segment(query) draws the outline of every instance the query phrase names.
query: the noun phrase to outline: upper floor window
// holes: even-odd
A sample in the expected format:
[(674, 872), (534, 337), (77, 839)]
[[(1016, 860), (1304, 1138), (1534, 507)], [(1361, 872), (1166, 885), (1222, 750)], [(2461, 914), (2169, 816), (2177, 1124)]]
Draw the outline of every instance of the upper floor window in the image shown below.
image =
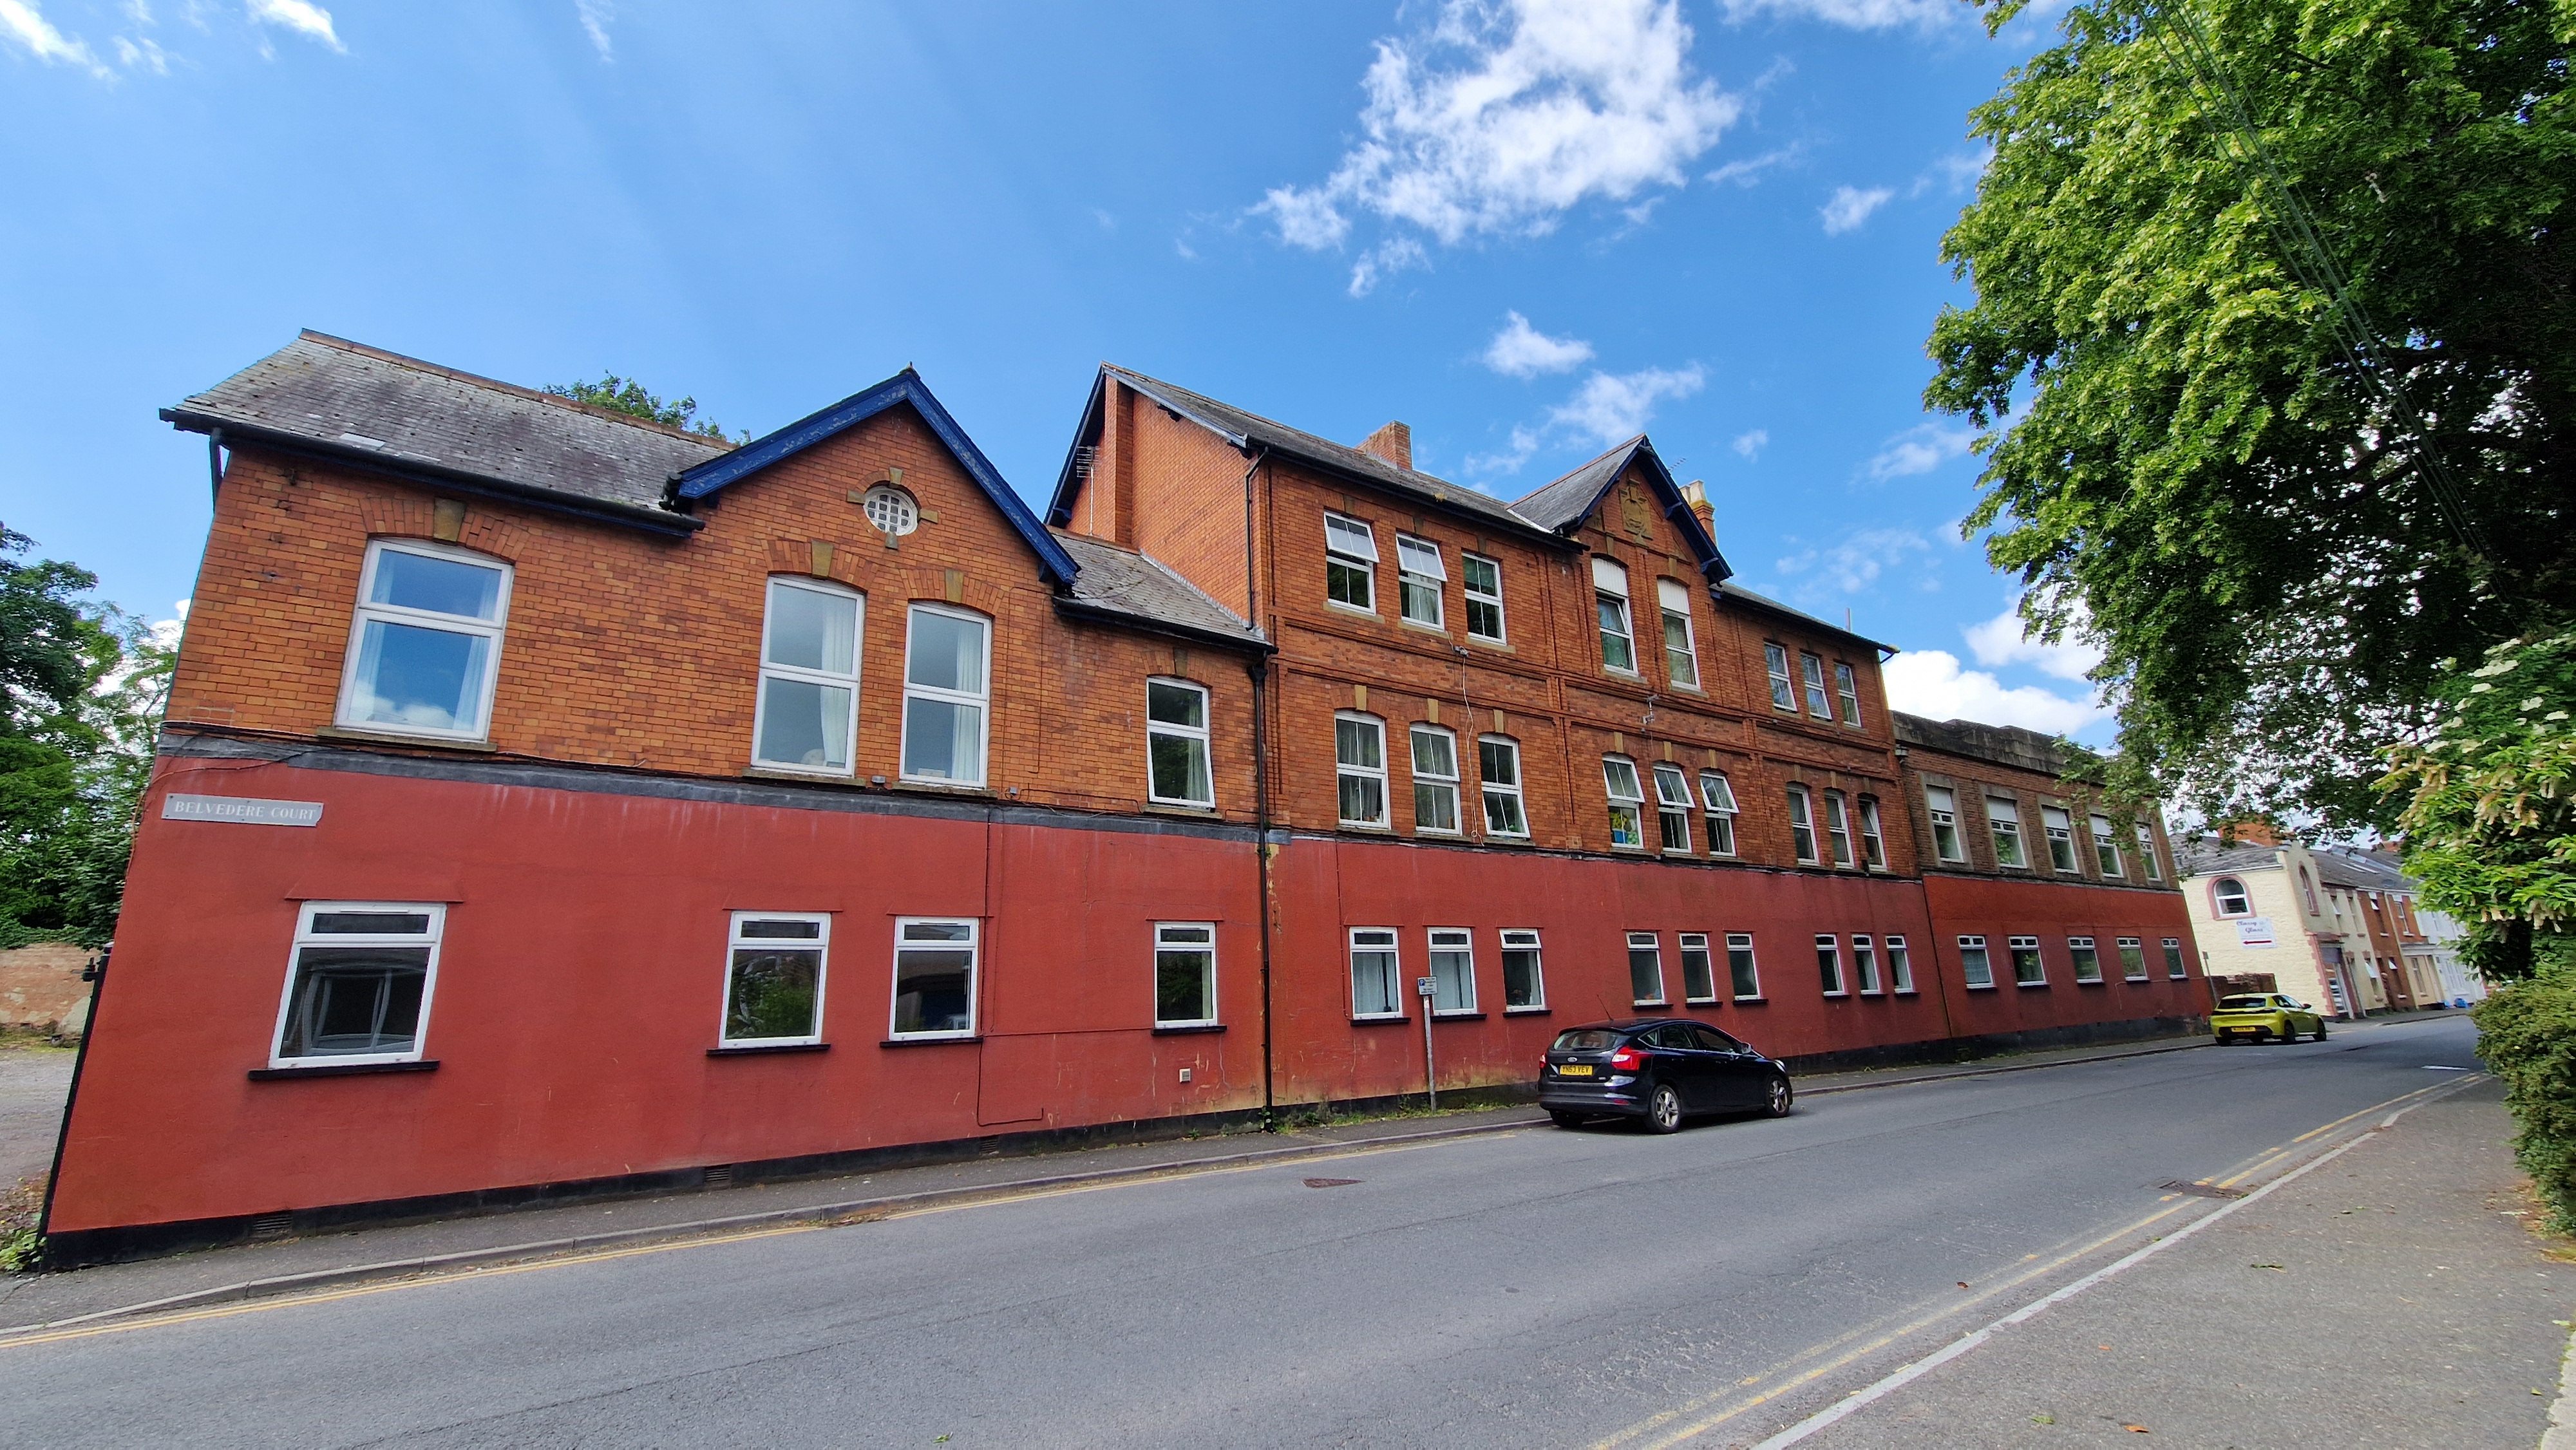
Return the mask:
[(2090, 822), (2100, 873), (2106, 877), (2119, 877), (2124, 875), (2121, 852), (2110, 820), (2106, 815), (2092, 814)]
[(2160, 860), (2156, 848), (2152, 826), (2141, 822), (2136, 829), (2138, 853), (2144, 879), (2150, 882), (2161, 882)]
[(1529, 835), (1522, 794), (1520, 760), (1517, 743), (1506, 737), (1488, 734), (1478, 740), (1482, 801), (1489, 835), (1520, 838)]
[(2060, 873), (2074, 873), (2079, 869), (2072, 837), (2072, 822), (2070, 813), (2062, 807), (2043, 806), (2043, 826), (2053, 867)]
[(1816, 864), (1819, 860), (1810, 797), (1807, 787), (1793, 784), (1785, 788), (1795, 857), (1800, 863)]
[(837, 586), (779, 576), (768, 581), (755, 720), (755, 762), (761, 765), (846, 775), (852, 770), (863, 602), (855, 593)]
[(1613, 847), (1636, 849), (1643, 847), (1642, 820), (1643, 789), (1634, 762), (1623, 756), (1606, 756), (1603, 761), (1611, 840)]
[(1459, 834), (1459, 777), (1454, 734), (1441, 727), (1417, 724), (1409, 729), (1416, 831), (1445, 834)]
[(2210, 883), (2215, 914), (2222, 917), (2250, 916), (2252, 909), (2249, 894), (2240, 879), (2230, 876), (2221, 876)]
[(1404, 620), (1436, 628), (1445, 627), (1443, 591), (1447, 576), (1440, 550), (1436, 544), (1398, 534), (1400, 614)]
[(1884, 871), (1888, 869), (1882, 830), (1879, 803), (1874, 796), (1862, 795), (1857, 802), (1864, 862), (1870, 870)]
[(1674, 764), (1660, 763), (1651, 767), (1657, 800), (1660, 846), (1664, 852), (1688, 854), (1692, 849), (1692, 834), (1689, 818), (1692, 803), (1688, 782), (1681, 768)]
[(1835, 667), (1836, 686), (1844, 725), (1859, 727), (1862, 723), (1856, 673), (1853, 666), (1847, 663), (1837, 663)]
[(1706, 825), (1711, 855), (1732, 856), (1736, 854), (1735, 819), (1738, 813), (1738, 806), (1728, 778), (1722, 772), (1701, 772), (1700, 780), (1703, 802), (1706, 808)]
[(1779, 643), (1765, 642), (1764, 650), (1771, 700), (1775, 708), (1786, 711), (1793, 711), (1797, 708), (1795, 692), (1787, 652)]
[(1616, 561), (1596, 556), (1592, 560), (1601, 651), (1605, 669), (1632, 675), (1637, 673), (1626, 571)]
[(1833, 712), (1826, 690), (1822, 659), (1815, 654), (1802, 652), (1800, 658), (1808, 713), (1815, 718), (1828, 721), (1833, 720)]
[(1154, 802), (1204, 807), (1214, 805), (1209, 750), (1208, 691), (1200, 685), (1182, 680), (1154, 679), (1147, 682), (1148, 701), (1149, 795)]
[(2027, 867), (2022, 847), (2020, 818), (2016, 801), (2009, 797), (1988, 796), (1987, 807), (1996, 859), (2000, 866), (2014, 868)]
[(1699, 685), (1688, 588), (1677, 580), (1659, 579), (1657, 585), (1668, 677), (1672, 685), (1678, 688), (1698, 689)]
[(300, 907), (287, 982), (271, 1059), (272, 1066), (310, 1063), (347, 1065), (418, 1060), (425, 1030), (446, 906), (442, 904), (397, 904), (309, 902)]
[(1336, 742), (1339, 821), (1344, 825), (1384, 827), (1387, 823), (1386, 778), (1383, 723), (1375, 717), (1347, 712), (1336, 715)]
[(2307, 913), (2312, 916), (2320, 915), (2314, 884), (2310, 872), (2304, 864), (2298, 868), (2298, 879), (2306, 904)]
[(1955, 791), (1943, 786), (1926, 786), (1925, 791), (1927, 809), (1938, 859), (1947, 862), (1964, 862), (1966, 858), (1963, 841), (1957, 825)]
[(984, 617), (946, 606), (917, 603), (911, 606), (904, 699), (901, 772), (906, 779), (979, 786), (985, 781), (989, 672), (990, 625)]
[(1328, 512), (1325, 516), (1327, 592), (1328, 602), (1374, 613), (1374, 572), (1378, 557), (1371, 524)]
[(1502, 645), (1507, 640), (1502, 590), (1499, 577), (1500, 566), (1496, 560), (1475, 554), (1462, 554), (1462, 590), (1465, 600), (1467, 632), (1472, 639)]
[(1824, 794), (1827, 834), (1834, 866), (1849, 868), (1855, 863), (1845, 794), (1838, 790), (1827, 790)]
[(337, 717), (340, 725), (443, 738), (480, 740), (486, 736), (512, 578), (510, 566), (456, 549), (411, 540), (371, 542), (364, 563)]

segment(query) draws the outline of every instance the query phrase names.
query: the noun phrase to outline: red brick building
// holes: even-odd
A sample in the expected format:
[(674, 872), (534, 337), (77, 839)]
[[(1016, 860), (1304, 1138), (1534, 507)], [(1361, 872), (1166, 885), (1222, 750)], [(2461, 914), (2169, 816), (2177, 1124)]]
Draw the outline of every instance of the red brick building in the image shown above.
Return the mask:
[[(1701, 1015), (1779, 1055), (1820, 1061), (2149, 1029), (2202, 1011), (2200, 984), (2171, 977), (2004, 992), (1967, 981), (1944, 902), (1996, 932), (2186, 938), (2168, 878), (1974, 883), (1928, 856), (1917, 758), (1880, 692), (1878, 644), (1732, 586), (1707, 503), (1640, 437), (1512, 506), (1413, 470), (1401, 424), (1351, 449), (1120, 369), (1104, 368), (1042, 523), (909, 370), (742, 448), (310, 333), (165, 417), (213, 443), (216, 512), (49, 1225), (74, 1256), (337, 1218), (816, 1170), (1006, 1135), (1215, 1120), (1289, 1104), (1521, 1082), (1562, 1025), (1647, 1011)], [(1983, 783), (2046, 797), (2054, 781), (1981, 761)]]

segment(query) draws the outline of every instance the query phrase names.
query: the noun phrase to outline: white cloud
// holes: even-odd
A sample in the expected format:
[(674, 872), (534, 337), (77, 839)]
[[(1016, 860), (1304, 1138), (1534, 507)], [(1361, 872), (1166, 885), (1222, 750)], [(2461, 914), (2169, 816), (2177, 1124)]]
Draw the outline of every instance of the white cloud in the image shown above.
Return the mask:
[(1863, 189), (1845, 185), (1839, 187), (1820, 212), (1825, 232), (1829, 235), (1837, 235), (1857, 229), (1880, 207), (1893, 197), (1893, 189), (1882, 187)]
[(337, 51), (345, 51), (345, 47), (337, 36), (331, 14), (312, 0), (247, 0), (247, 13), (253, 21), (290, 30), (322, 43)]
[(1592, 358), (1595, 352), (1589, 343), (1572, 337), (1551, 337), (1535, 330), (1521, 313), (1509, 310), (1505, 326), (1493, 337), (1481, 359), (1494, 372), (1521, 378), (1569, 370)]
[(1963, 194), (1973, 189), (1980, 180), (1993, 155), (1991, 147), (1975, 151), (1955, 154), (1941, 158), (1914, 180), (1907, 193), (1908, 197), (1918, 197), (1938, 186), (1953, 194)]
[(614, 0), (575, 0), (575, 8), (582, 29), (603, 62), (613, 61), (612, 39), (608, 27), (614, 16)]
[(1807, 18), (1850, 29), (1881, 30), (1914, 27), (1930, 31), (1954, 23), (1964, 15), (1964, 8), (1947, 0), (1724, 0), (1728, 19), (1737, 22), (1765, 13), (1791, 18)]
[(118, 35), (113, 41), (120, 63), (130, 70), (147, 70), (156, 75), (166, 76), (169, 72), (168, 56), (157, 43), (148, 37), (137, 40)]
[(1731, 184), (1746, 188), (1756, 185), (1765, 171), (1796, 159), (1801, 149), (1797, 144), (1773, 150), (1756, 157), (1729, 162), (1706, 174), (1705, 180), (1714, 184)]
[(1703, 368), (1695, 363), (1682, 370), (1651, 368), (1616, 375), (1595, 371), (1566, 403), (1551, 410), (1549, 423), (1589, 436), (1607, 447), (1643, 432), (1657, 404), (1667, 399), (1686, 397), (1700, 390), (1706, 380)]
[(1929, 472), (1950, 459), (1967, 454), (1977, 435), (1973, 429), (1944, 427), (1938, 424), (1926, 423), (1895, 436), (1870, 461), (1867, 468), (1872, 479), (1883, 480)]
[(1830, 547), (1814, 548), (1777, 560), (1777, 568), (1783, 575), (1815, 574), (1822, 582), (1843, 593), (1858, 593), (1889, 571), (1902, 568), (1910, 559), (1930, 557), (1934, 552), (1931, 542), (1916, 530), (1905, 528), (1861, 529)]
[(1767, 430), (1754, 429), (1735, 437), (1730, 446), (1738, 455), (1748, 460), (1756, 459), (1769, 440)]
[(1890, 704), (1897, 709), (1938, 720), (1967, 719), (1993, 724), (2016, 725), (2053, 734), (2069, 734), (2111, 717), (2098, 698), (2071, 699), (2035, 686), (2007, 687), (1991, 672), (1964, 669), (1957, 657), (1944, 650), (1928, 650), (1898, 654), (1882, 665), (1882, 678)]
[(1482, 473), (1516, 473), (1540, 447), (1542, 440), (1538, 432), (1526, 426), (1516, 425), (1511, 432), (1507, 446), (1502, 450), (1492, 454), (1472, 455), (1464, 461), (1469, 471)]
[(26, 49), (37, 59), (46, 63), (75, 65), (103, 78), (112, 76), (112, 72), (99, 62), (86, 43), (75, 37), (67, 37), (44, 18), (35, 0), (0, 0), (0, 34)]
[(2025, 625), (2017, 606), (2009, 606), (1994, 618), (1966, 628), (1965, 637), (1978, 663), (1989, 666), (2030, 665), (2051, 676), (2071, 681), (2085, 681), (2088, 672), (2102, 660), (2102, 650), (2080, 638), (2083, 627), (2081, 615), (2068, 631), (2068, 637), (2053, 646), (2025, 636)]
[(1341, 246), (1357, 211), (1418, 230), (1447, 245), (1480, 234), (1548, 231), (1572, 206), (1594, 197), (1625, 203), (1647, 187), (1685, 185), (1684, 166), (1706, 151), (1741, 112), (1741, 102), (1694, 74), (1687, 58), (1692, 36), (1675, 0), (1446, 0), (1431, 31), (1410, 38), (1381, 40), (1364, 82), (1363, 135), (1320, 186), (1272, 188), (1254, 211), (1270, 216), (1283, 242), (1317, 251)]
[(1409, 237), (1388, 238), (1362, 254), (1354, 267), (1348, 290), (1352, 297), (1366, 296), (1385, 277), (1398, 272), (1428, 265), (1427, 254), (1418, 242)]

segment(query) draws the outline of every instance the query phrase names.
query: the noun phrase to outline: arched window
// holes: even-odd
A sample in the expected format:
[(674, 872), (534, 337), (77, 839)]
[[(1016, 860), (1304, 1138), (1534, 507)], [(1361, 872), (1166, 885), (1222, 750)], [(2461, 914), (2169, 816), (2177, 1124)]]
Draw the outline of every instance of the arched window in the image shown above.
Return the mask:
[(2214, 880), (2211, 887), (2216, 914), (2222, 918), (2251, 915), (2250, 897), (2241, 881), (2233, 877), (2221, 877)]
[(2301, 889), (2305, 900), (2306, 910), (2310, 916), (2317, 916), (2321, 913), (2311, 874), (2306, 866), (2302, 865), (2298, 872)]

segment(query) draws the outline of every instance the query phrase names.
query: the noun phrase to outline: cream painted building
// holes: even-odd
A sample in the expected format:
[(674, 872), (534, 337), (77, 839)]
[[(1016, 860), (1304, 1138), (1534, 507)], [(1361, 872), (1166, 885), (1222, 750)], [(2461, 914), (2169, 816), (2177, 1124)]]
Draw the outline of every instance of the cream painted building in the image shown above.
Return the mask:
[(2248, 840), (2223, 850), (2212, 837), (2176, 842), (2175, 853), (2197, 942), (2210, 978), (2268, 974), (2282, 993), (2350, 1020), (2386, 1005), (2375, 975), (2367, 969), (2367, 937), (2356, 903), (2335, 899), (2352, 893), (2323, 885), (2316, 859), (2296, 841), (2277, 844)]

